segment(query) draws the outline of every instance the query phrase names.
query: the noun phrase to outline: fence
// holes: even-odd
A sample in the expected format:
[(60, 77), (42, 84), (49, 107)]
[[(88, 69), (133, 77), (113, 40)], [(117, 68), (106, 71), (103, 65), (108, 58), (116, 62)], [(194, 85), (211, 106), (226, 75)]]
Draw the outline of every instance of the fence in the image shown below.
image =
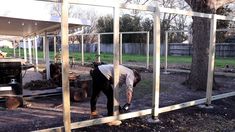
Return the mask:
[[(188, 55), (192, 55), (193, 49), (192, 44), (173, 43), (171, 43), (170, 45), (169, 43), (168, 51), (169, 55), (177, 56)], [(216, 53), (215, 53), (217, 57), (235, 57), (235, 43), (219, 43), (217, 44), (216, 45)]]
[[(63, 87), (63, 112), (64, 126), (42, 130), (43, 131), (61, 131), (63, 127), (66, 132), (71, 131), (71, 127), (73, 129), (88, 126), (105, 123), (119, 119), (119, 120), (131, 118), (149, 114), (151, 113), (154, 120), (157, 119), (158, 115), (161, 113), (183, 108), (204, 103), (210, 105), (212, 100), (224, 98), (234, 96), (235, 92), (233, 92), (212, 96), (213, 75), (214, 67), (215, 36), (216, 28), (216, 24), (217, 20), (226, 20), (235, 21), (235, 17), (230, 17), (213, 14), (208, 14), (182, 10), (166, 8), (162, 8), (157, 5), (155, 7), (140, 5), (120, 5), (117, 0), (113, 1), (110, 3), (102, 3), (97, 1), (91, 0), (69, 0), (62, 1), (62, 18), (61, 22), (62, 32), (62, 45), (65, 49), (69, 40), (65, 39), (69, 37), (67, 33), (68, 29), (67, 23), (68, 17), (68, 4), (83, 4), (88, 5), (99, 6), (112, 7), (113, 9), (114, 25), (113, 23), (114, 35), (113, 33), (114, 50), (113, 48), (114, 53), (113, 57), (114, 63), (114, 82), (113, 86), (114, 96), (114, 116), (106, 117), (92, 120), (88, 120), (79, 122), (71, 123), (70, 114), (69, 86), (68, 75), (68, 68), (62, 68), (62, 74), (64, 79), (62, 83)], [(171, 13), (192, 16), (207, 18), (211, 19), (210, 34), (210, 40), (208, 68), (208, 74), (207, 85), (206, 98), (201, 99), (174, 105), (163, 107), (159, 107), (160, 85), (160, 22), (160, 12), (165, 13)], [(119, 42), (119, 18), (120, 8), (129, 9), (134, 9), (154, 12), (153, 17), (154, 15), (154, 39), (153, 72), (153, 86), (152, 109), (142, 110), (135, 112), (123, 114), (118, 115), (118, 103), (119, 97), (117, 93), (119, 76), (118, 77), (119, 69), (119, 55), (120, 51)], [(68, 54), (67, 49), (62, 54), (62, 58), (64, 61), (61, 66), (64, 67), (68, 65), (68, 61), (66, 59), (68, 58)], [(53, 0), (57, 3), (58, 1)]]

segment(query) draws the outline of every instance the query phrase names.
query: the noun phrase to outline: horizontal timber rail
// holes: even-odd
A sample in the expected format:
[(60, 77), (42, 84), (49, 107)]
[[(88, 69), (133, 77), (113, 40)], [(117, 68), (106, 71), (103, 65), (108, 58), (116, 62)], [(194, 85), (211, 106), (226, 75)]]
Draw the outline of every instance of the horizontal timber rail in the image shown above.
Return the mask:
[[(235, 73), (223, 72), (215, 72), (214, 75), (222, 76), (231, 77), (235, 77)], [(174, 69), (167, 69), (167, 71), (172, 72), (177, 72), (190, 73), (190, 70)]]
[[(193, 16), (205, 18), (212, 18), (212, 14), (209, 14), (197, 12), (184, 10), (176, 9), (167, 8), (163, 7), (159, 7), (161, 13), (169, 13), (182, 15)], [(69, 0), (69, 3), (72, 4), (90, 5), (93, 6), (110, 7), (115, 7), (115, 3), (111, 1), (110, 3), (108, 2), (100, 2), (96, 0)], [(154, 12), (156, 11), (156, 7), (152, 6), (141, 5), (135, 4), (120, 4), (119, 7), (123, 9), (134, 9), (138, 10)], [(218, 15), (214, 15), (216, 16), (216, 19), (222, 20), (226, 20), (235, 21), (235, 17), (231, 16)], [(36, 0), (39, 1), (49, 2), (53, 2), (57, 3), (62, 1), (60, 0)]]

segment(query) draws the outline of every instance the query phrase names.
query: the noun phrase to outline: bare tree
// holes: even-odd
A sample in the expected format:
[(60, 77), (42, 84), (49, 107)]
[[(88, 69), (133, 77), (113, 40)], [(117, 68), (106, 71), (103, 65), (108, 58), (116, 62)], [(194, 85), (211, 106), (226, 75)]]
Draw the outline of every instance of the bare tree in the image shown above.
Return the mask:
[[(90, 8), (91, 9), (82, 9), (78, 7), (74, 7), (73, 12), (71, 16), (74, 18), (86, 19), (90, 21), (91, 23), (91, 25), (84, 27), (83, 33), (85, 34), (92, 33), (96, 32), (97, 31), (96, 26), (98, 18), (96, 11)], [(87, 43), (92, 43), (97, 42), (97, 36), (93, 35), (89, 36), (85, 35), (87, 36), (84, 36), (84, 42)]]
[[(207, 82), (208, 64), (209, 47), (210, 33), (210, 20), (205, 18), (193, 17), (192, 29), (193, 35), (193, 54), (191, 68), (191, 72), (188, 79), (187, 84), (192, 88), (197, 89), (201, 89), (205, 90), (207, 86)], [(185, 0), (190, 6), (191, 7), (193, 11), (215, 14), (217, 9), (222, 6), (229, 3), (234, 2), (235, 2), (235, 0)], [(214, 85), (215, 89), (216, 85)]]

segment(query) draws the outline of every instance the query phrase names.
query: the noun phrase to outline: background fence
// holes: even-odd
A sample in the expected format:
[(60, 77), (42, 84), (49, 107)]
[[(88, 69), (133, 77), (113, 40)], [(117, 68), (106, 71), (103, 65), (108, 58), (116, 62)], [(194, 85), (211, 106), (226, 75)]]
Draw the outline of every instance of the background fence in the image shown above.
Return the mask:
[[(192, 52), (193, 48), (192, 44), (173, 43), (170, 43), (168, 47), (168, 54), (174, 56), (188, 56), (192, 55)], [(123, 54), (135, 54), (146, 55), (146, 44), (144, 43), (123, 43), (122, 50)], [(216, 56), (221, 57), (235, 57), (235, 43), (220, 43), (216, 44)], [(101, 53), (113, 53), (113, 45), (111, 44), (101, 44)], [(97, 50), (97, 44), (84, 44), (84, 52), (96, 52)], [(81, 45), (79, 44), (70, 44), (69, 48), (70, 52), (81, 52)], [(148, 45), (150, 46), (149, 51), (151, 56), (153, 53), (153, 44)], [(164, 55), (165, 47), (162, 43), (161, 48), (161, 55)], [(60, 48), (60, 45), (58, 45), (57, 48)]]

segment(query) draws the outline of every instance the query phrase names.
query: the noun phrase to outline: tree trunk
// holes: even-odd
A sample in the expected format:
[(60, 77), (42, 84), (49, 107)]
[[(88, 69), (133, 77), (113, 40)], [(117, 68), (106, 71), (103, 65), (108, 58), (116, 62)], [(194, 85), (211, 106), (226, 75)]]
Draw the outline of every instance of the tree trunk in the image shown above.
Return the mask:
[(193, 33), (193, 51), (191, 69), (191, 74), (190, 72), (188, 83), (191, 88), (196, 89), (206, 89), (207, 85), (207, 80), (208, 62), (209, 49), (210, 33), (210, 20), (205, 18), (193, 17), (192, 31)]
[[(189, 76), (189, 78), (186, 82), (187, 85), (191, 88), (199, 90), (206, 90), (207, 86), (208, 63), (209, 55), (210, 34), (210, 19), (206, 18), (196, 17), (192, 17), (193, 19), (192, 28), (193, 40), (192, 38), (193, 46), (193, 51), (191, 68), (191, 72)], [(189, 5), (191, 6), (192, 10), (198, 12), (209, 13), (211, 14), (216, 12), (216, 10), (213, 5), (214, 3), (209, 4), (203, 1), (188, 1)]]

